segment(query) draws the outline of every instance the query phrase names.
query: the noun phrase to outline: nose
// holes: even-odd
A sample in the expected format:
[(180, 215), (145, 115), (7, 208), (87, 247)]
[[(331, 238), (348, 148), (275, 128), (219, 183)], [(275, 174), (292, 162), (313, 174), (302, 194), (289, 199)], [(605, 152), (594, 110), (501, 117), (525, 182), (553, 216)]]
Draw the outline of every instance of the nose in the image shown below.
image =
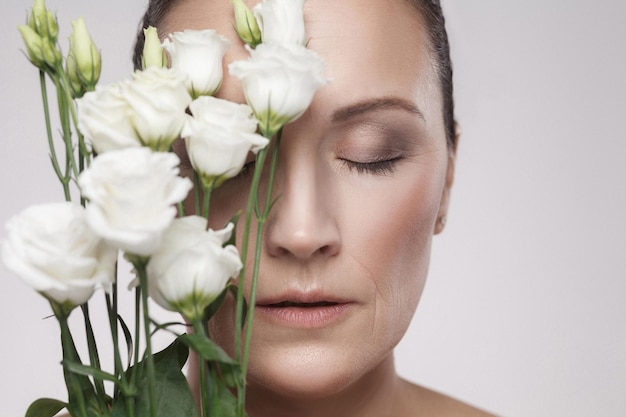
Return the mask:
[(302, 159), (300, 164), (293, 160), (288, 160), (280, 174), (281, 179), (277, 184), (276, 194), (278, 199), (271, 210), (266, 229), (266, 242), (269, 255), (275, 257), (289, 257), (304, 261), (319, 257), (330, 257), (339, 253), (341, 244), (340, 233), (333, 196), (333, 188), (329, 178), (325, 178), (324, 173), (319, 167), (320, 162), (314, 162), (309, 153), (306, 163)]

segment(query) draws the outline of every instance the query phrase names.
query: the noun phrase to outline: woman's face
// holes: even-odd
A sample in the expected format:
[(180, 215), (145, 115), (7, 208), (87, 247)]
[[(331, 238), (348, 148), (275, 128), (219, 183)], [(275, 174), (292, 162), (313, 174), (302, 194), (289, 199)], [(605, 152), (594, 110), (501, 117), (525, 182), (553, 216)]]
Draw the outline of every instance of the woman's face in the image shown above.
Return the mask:
[[(309, 47), (319, 53), (327, 64), (327, 77), (333, 81), (319, 90), (308, 112), (283, 130), (275, 192), (276, 201), (265, 229), (250, 364), (249, 383), (284, 395), (313, 396), (332, 395), (392, 360), (391, 351), (405, 333), (418, 302), (426, 279), (432, 236), (442, 227), (436, 220), (445, 214), (453, 167), (453, 155), (446, 146), (438, 78), (428, 51), (428, 41), (417, 12), (403, 1), (375, 0), (309, 1), (305, 4), (305, 20)], [(232, 8), (230, 0), (188, 0), (180, 2), (166, 18), (160, 31), (213, 28), (229, 38), (231, 45), (224, 64), (247, 57), (244, 48), (234, 33)], [(251, 175), (242, 175), (227, 182), (215, 192), (211, 208), (211, 227), (221, 228), (236, 211), (244, 207)], [(233, 351), (233, 303), (227, 303), (210, 325), (211, 335), (228, 350)], [(243, 103), (240, 81), (227, 76), (218, 96)]]

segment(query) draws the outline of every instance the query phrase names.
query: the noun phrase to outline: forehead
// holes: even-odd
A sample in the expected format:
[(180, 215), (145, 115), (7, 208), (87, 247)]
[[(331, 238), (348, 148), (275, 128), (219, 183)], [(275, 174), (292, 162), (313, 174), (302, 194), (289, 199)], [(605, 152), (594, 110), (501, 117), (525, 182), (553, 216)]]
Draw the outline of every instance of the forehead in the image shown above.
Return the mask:
[[(431, 58), (428, 37), (419, 12), (405, 0), (308, 0), (305, 4), (305, 22), (309, 48), (319, 53), (327, 64), (326, 76), (333, 81), (318, 92), (313, 108), (321, 102), (326, 107), (329, 99), (338, 106), (366, 98), (384, 96), (398, 96), (413, 102), (421, 109), (427, 119), (441, 119), (441, 102), (434, 63)], [(233, 29), (234, 19), (231, 0), (179, 0), (163, 20), (160, 30), (161, 34), (188, 29), (213, 28), (228, 38), (232, 45), (225, 57), (225, 67), (230, 61), (247, 58), (247, 53)], [(236, 81), (227, 77), (220, 93), (230, 99), (241, 101), (243, 97)], [(251, 7), (259, 1), (254, 0), (245, 2)]]

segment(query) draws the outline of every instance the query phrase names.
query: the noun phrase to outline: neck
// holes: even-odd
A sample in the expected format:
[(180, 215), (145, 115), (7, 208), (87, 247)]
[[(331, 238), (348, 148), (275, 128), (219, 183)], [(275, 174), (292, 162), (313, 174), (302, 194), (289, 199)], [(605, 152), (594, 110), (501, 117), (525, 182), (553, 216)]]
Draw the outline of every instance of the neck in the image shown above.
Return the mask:
[(389, 354), (376, 368), (366, 374), (343, 390), (327, 397), (316, 398), (286, 396), (255, 385), (250, 384), (247, 394), (247, 410), (250, 417), (323, 417), (331, 416), (354, 417), (378, 417), (387, 415), (393, 408), (400, 385), (400, 380), (395, 371), (393, 355)]

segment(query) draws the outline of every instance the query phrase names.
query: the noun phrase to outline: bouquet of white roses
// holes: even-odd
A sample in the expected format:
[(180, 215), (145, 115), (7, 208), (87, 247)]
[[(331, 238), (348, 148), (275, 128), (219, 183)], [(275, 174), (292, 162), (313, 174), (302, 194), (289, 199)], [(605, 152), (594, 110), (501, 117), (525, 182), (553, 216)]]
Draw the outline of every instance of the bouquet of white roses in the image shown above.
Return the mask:
[[(302, 0), (265, 0), (250, 11), (241, 0), (233, 0), (233, 21), (240, 39), (247, 44), (250, 59), (231, 63), (228, 71), (242, 82), (247, 104), (238, 104), (214, 97), (222, 82), (222, 59), (230, 43), (213, 30), (187, 31), (168, 34), (162, 42), (155, 28), (144, 29), (143, 69), (135, 72), (130, 79), (102, 87), (98, 85), (102, 61), (81, 17), (74, 22), (68, 54), (64, 57), (58, 44), (58, 23), (42, 0), (36, 0), (25, 25), (19, 26), (29, 59), (39, 70), (49, 150), (53, 169), (63, 188), (66, 201), (29, 207), (7, 223), (7, 238), (2, 244), (2, 259), (7, 267), (47, 299), (60, 325), (67, 401), (40, 399), (32, 404), (25, 416), (50, 417), (65, 408), (74, 417), (115, 416), (245, 416), (245, 379), (250, 342), (262, 230), (272, 204), (272, 189), (282, 128), (305, 112), (318, 88), (325, 83), (322, 60), (305, 46)], [(235, 245), (234, 230), (239, 214), (219, 231), (208, 227), (212, 191), (240, 172), (250, 152), (257, 156), (246, 209), (242, 219), (241, 253)], [(207, 323), (230, 292), (237, 299), (235, 358), (230, 357), (207, 335)], [(98, 288), (104, 290), (115, 369), (102, 369), (95, 336), (89, 313), (89, 301)], [(174, 342), (160, 353), (152, 353), (151, 338), (155, 332), (165, 330), (175, 333), (170, 324), (159, 324), (151, 320), (148, 297), (166, 309), (179, 312), (193, 332), (177, 334)], [(134, 329), (118, 313), (117, 263), (119, 252), (132, 264), (136, 279), (128, 285), (136, 292)], [(191, 348), (199, 356), (201, 410), (197, 408), (181, 369)], [(88, 360), (81, 359), (67, 320), (77, 307), (83, 312)], [(61, 142), (53, 138), (47, 85), (54, 84), (61, 129)], [(194, 172), (188, 177), (181, 177), (178, 157), (171, 149), (176, 140), (182, 140)], [(245, 268), (253, 218), (257, 227), (253, 271), (246, 275)], [(270, 165), (265, 196), (258, 193), (261, 176), (270, 149)], [(244, 301), (243, 282), (250, 276), (252, 292)]]

